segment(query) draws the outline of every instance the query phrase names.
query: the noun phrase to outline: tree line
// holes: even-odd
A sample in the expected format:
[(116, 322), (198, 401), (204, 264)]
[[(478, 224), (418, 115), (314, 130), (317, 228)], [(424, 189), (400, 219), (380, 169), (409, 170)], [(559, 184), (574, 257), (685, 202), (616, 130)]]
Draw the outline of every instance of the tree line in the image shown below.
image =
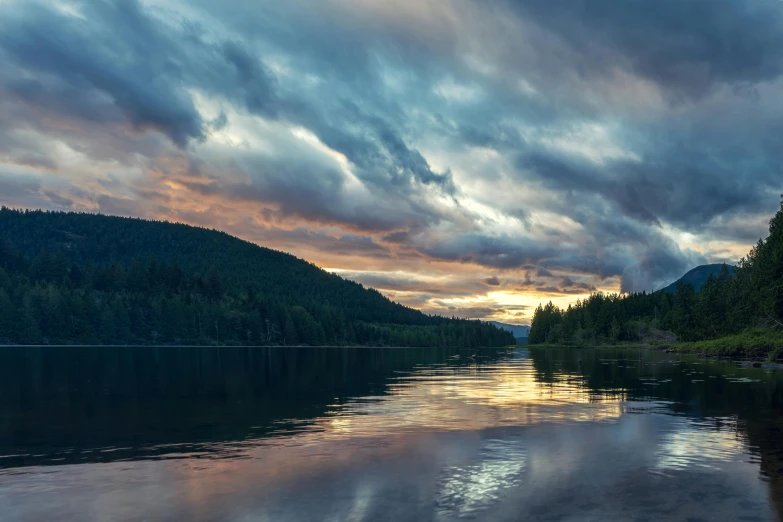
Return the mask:
[(780, 209), (770, 221), (769, 236), (755, 245), (746, 257), (741, 259), (733, 276), (726, 265), (717, 276), (711, 275), (698, 293), (690, 283), (678, 282), (674, 293), (665, 291), (632, 293), (624, 295), (596, 293), (562, 310), (550, 302), (536, 309), (531, 327), (529, 342), (533, 344), (606, 344), (649, 339), (691, 341), (709, 340), (740, 333), (750, 328), (783, 330), (783, 197)]

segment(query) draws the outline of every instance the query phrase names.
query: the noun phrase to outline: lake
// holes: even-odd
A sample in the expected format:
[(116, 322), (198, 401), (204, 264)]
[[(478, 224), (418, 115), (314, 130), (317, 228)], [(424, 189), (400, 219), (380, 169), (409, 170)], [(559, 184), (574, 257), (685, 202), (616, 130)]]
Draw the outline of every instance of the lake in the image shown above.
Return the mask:
[(295, 348), (231, 347), (221, 348), (123, 347), (11, 348), (0, 348), (0, 519), (4, 521), (431, 521), (464, 520), (519, 521), (783, 521), (783, 370), (641, 350)]

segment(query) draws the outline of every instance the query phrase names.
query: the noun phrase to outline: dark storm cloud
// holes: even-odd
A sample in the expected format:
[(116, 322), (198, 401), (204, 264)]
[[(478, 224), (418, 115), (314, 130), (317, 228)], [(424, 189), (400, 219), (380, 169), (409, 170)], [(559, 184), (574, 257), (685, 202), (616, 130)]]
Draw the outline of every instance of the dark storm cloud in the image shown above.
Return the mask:
[(579, 63), (557, 63), (590, 75), (606, 74), (614, 67), (626, 68), (664, 87), (675, 102), (704, 95), (719, 82), (742, 84), (774, 79), (783, 71), (783, 57), (778, 51), (783, 45), (783, 11), (778, 0), (760, 0), (749, 2), (739, 2), (731, 0), (666, 0), (654, 2), (643, 0), (628, 0), (620, 2), (609, 0), (565, 0), (556, 2), (510, 1), (522, 16), (558, 35), (573, 52), (572, 58)]
[(624, 2), (567, 0), (563, 2), (508, 2), (521, 19), (547, 32), (558, 45), (541, 46), (540, 54), (552, 58), (543, 62), (558, 65), (554, 70), (542, 65), (539, 73), (530, 77), (541, 88), (551, 87), (563, 73), (579, 76), (571, 92), (575, 100), (587, 99), (578, 90), (613, 86), (617, 71), (644, 79), (662, 94), (674, 112), (663, 106), (659, 116), (612, 107), (608, 101), (589, 112), (608, 121), (622, 121), (618, 142), (637, 158), (605, 158), (599, 163), (585, 157), (535, 145), (518, 148), (516, 165), (528, 176), (537, 177), (548, 190), (569, 194), (594, 194), (613, 204), (624, 216), (651, 224), (670, 223), (696, 233), (709, 233), (709, 222), (727, 213), (752, 211), (759, 203), (769, 208), (770, 193), (781, 188), (780, 159), (780, 135), (779, 85), (759, 89), (758, 83), (777, 82), (783, 69), (783, 58), (778, 50), (783, 42), (783, 10), (779, 1), (739, 2), (705, 0), (649, 2), (635, 1)]
[[(356, 175), (376, 190), (404, 200), (405, 218), (380, 213), (371, 202), (350, 203), (342, 192), (343, 176), (328, 166), (311, 163), (303, 170), (285, 161), (247, 158), (241, 168), (254, 179), (250, 187), (219, 183), (189, 187), (199, 191), (280, 203), (281, 212), (309, 219), (345, 222), (363, 229), (384, 229), (423, 225), (440, 219), (426, 202), (416, 197), (417, 185), (434, 185), (450, 195), (456, 191), (449, 172), (435, 173), (421, 153), (404, 142), (396, 122), (368, 104), (363, 108), (343, 97), (330, 110), (318, 106), (322, 104), (290, 92), (280, 95), (277, 82), (258, 55), (250, 52), (246, 45), (226, 38), (217, 41), (197, 25), (173, 18), (171, 27), (165, 25), (134, 0), (88, 2), (78, 6), (86, 19), (70, 16), (36, 3), (22, 4), (12, 11), (13, 21), (0, 35), (0, 48), (21, 71), (7, 85), (9, 95), (67, 118), (115, 125), (126, 119), (137, 130), (155, 129), (165, 133), (178, 147), (207, 139), (210, 131), (225, 128), (228, 119), (223, 112), (214, 122), (205, 122), (187, 88), (192, 87), (239, 102), (251, 113), (267, 118), (280, 118), (312, 130), (325, 145), (342, 154), (355, 166)], [(14, 161), (44, 163), (47, 157), (28, 154)], [(357, 128), (352, 132), (344, 130), (348, 126)]]
[(537, 177), (547, 189), (574, 194), (597, 195), (616, 206), (616, 210), (629, 217), (650, 224), (660, 225), (662, 220), (684, 227), (700, 227), (720, 214), (748, 207), (765, 199), (770, 188), (781, 184), (774, 165), (763, 166), (753, 173), (738, 171), (729, 158), (722, 161), (715, 156), (719, 154), (705, 150), (701, 153), (661, 143), (659, 151), (651, 150), (649, 156), (640, 160), (607, 160), (599, 166), (588, 159), (542, 151), (530, 151), (519, 155), (517, 165), (530, 175)]
[[(706, 258), (675, 241), (683, 231), (702, 241), (718, 239), (750, 243), (765, 232), (763, 214), (773, 212), (783, 185), (781, 171), (783, 143), (783, 4), (777, 1), (673, 0), (451, 1), (358, 2), (354, 0), (247, 2), (102, 0), (53, 3), (15, 0), (0, 4), (0, 162), (51, 176), (8, 185), (2, 198), (51, 207), (79, 205), (119, 214), (170, 213), (218, 222), (221, 215), (246, 209), (270, 223), (287, 222), (285, 231), (250, 221), (234, 226), (246, 237), (352, 256), (418, 258), (480, 266), (471, 277), (477, 293), (510, 288), (523, 271), (532, 274), (519, 288), (566, 294), (590, 292), (606, 281), (622, 281), (622, 290), (645, 290), (673, 279)], [(53, 187), (51, 174), (71, 175), (84, 166), (104, 193), (77, 194)], [(310, 229), (324, 226), (340, 230), (331, 235)]]
[[(248, 110), (253, 113), (269, 117), (273, 117), (277, 114), (275, 86), (270, 72), (266, 70), (259, 60), (245, 48), (235, 42), (228, 41), (223, 43), (220, 50), (226, 61), (234, 71), (235, 86), (239, 91)], [(225, 88), (225, 83), (221, 83), (217, 89)]]
[(518, 268), (531, 263), (537, 263), (547, 257), (557, 255), (558, 249), (535, 241), (521, 241), (517, 238), (500, 236), (494, 237), (477, 233), (468, 233), (449, 237), (435, 243), (422, 244), (419, 249), (425, 254), (434, 258), (465, 263), (473, 263), (488, 267), (505, 269)]
[(205, 140), (206, 125), (187, 88), (194, 87), (239, 99), (253, 113), (271, 117), (276, 113), (274, 80), (259, 60), (238, 43), (228, 39), (214, 43), (206, 42), (195, 26), (176, 23), (171, 28), (152, 17), (137, 0), (97, 0), (77, 4), (85, 18), (67, 15), (37, 2), (18, 4), (0, 32), (0, 47), (11, 63), (24, 70), (25, 74), (8, 81), (7, 89), (23, 100), (70, 117), (107, 123), (125, 118), (136, 130), (156, 129), (165, 134), (180, 147), (184, 147), (192, 140)]
[[(14, 18), (4, 20), (4, 29), (0, 34), (0, 46), (13, 62), (48, 79), (55, 78), (50, 90), (42, 80), (33, 79), (15, 87), (17, 91), (28, 91), (40, 99), (48, 95), (60, 97), (76, 90), (84, 90), (91, 95), (100, 93), (110, 98), (134, 126), (140, 129), (155, 128), (165, 133), (178, 145), (183, 146), (192, 138), (203, 138), (202, 121), (191, 100), (180, 88), (181, 65), (170, 41), (149, 18), (135, 0), (113, 2), (97, 1), (84, 4), (91, 19), (89, 24), (77, 18), (58, 14), (33, 2), (12, 11)], [(70, 107), (67, 99), (61, 97), (60, 104)]]
[(332, 101), (328, 110), (316, 110), (313, 105), (304, 105), (300, 102), (286, 105), (285, 111), (289, 119), (313, 131), (325, 145), (342, 154), (356, 167), (356, 175), (368, 185), (403, 196), (416, 188), (416, 184), (436, 185), (453, 196), (455, 189), (450, 173), (436, 173), (419, 151), (411, 148), (407, 145), (396, 128), (392, 117), (386, 119), (359, 106), (355, 102), (341, 98)]
[(419, 151), (409, 149), (398, 135), (389, 127), (379, 121), (377, 125), (378, 136), (380, 141), (391, 155), (398, 160), (402, 173), (409, 174), (416, 180), (425, 184), (437, 184), (446, 186), (449, 191), (453, 192), (454, 188), (449, 173), (440, 174), (434, 173), (428, 163), (424, 158)]

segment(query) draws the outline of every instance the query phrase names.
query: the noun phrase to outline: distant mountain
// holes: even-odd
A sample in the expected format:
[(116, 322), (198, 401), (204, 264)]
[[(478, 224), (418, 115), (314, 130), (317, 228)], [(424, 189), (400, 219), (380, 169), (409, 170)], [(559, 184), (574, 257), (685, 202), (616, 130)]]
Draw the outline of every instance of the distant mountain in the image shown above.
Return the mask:
[[(702, 285), (706, 282), (710, 275), (718, 276), (720, 274), (723, 264), (710, 264), (696, 267), (688, 272), (678, 280), (667, 286), (664, 290), (670, 293), (675, 293), (677, 282), (681, 281), (693, 284), (694, 288), (697, 292), (701, 289)], [(730, 274), (733, 276), (737, 268), (734, 266), (728, 266)]]
[(514, 325), (502, 323), (494, 321), (490, 321), (490, 324), (498, 328), (511, 332), (514, 336), (518, 343), (522, 344), (527, 342), (530, 330), (530, 326), (520, 325)]

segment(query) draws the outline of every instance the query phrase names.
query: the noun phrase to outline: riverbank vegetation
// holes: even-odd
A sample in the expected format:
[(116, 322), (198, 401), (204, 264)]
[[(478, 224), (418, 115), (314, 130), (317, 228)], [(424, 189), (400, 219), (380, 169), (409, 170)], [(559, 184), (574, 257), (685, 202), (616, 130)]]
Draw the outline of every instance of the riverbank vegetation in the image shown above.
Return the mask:
[(713, 339), (684, 343), (678, 343), (664, 348), (683, 352), (722, 357), (735, 357), (766, 358), (772, 361), (783, 358), (783, 333), (768, 329), (750, 329), (741, 333)]
[(536, 309), (528, 341), (532, 344), (591, 345), (632, 343), (670, 347), (677, 350), (719, 355), (766, 357), (783, 356), (783, 200), (780, 209), (770, 222), (769, 236), (756, 244), (746, 257), (740, 261), (733, 276), (727, 266), (716, 276), (710, 276), (698, 293), (691, 284), (678, 282), (674, 293), (663, 290), (651, 293), (642, 292), (623, 295), (596, 293), (564, 310), (550, 303)]
[(300, 345), (436, 346), (502, 346), (515, 343), (512, 334), (483, 322), (427, 315), (393, 302), (378, 292), (334, 275), (291, 255), (259, 247), (223, 233), (178, 224), (86, 214), (10, 210), (0, 209), (0, 344), (211, 344)]

